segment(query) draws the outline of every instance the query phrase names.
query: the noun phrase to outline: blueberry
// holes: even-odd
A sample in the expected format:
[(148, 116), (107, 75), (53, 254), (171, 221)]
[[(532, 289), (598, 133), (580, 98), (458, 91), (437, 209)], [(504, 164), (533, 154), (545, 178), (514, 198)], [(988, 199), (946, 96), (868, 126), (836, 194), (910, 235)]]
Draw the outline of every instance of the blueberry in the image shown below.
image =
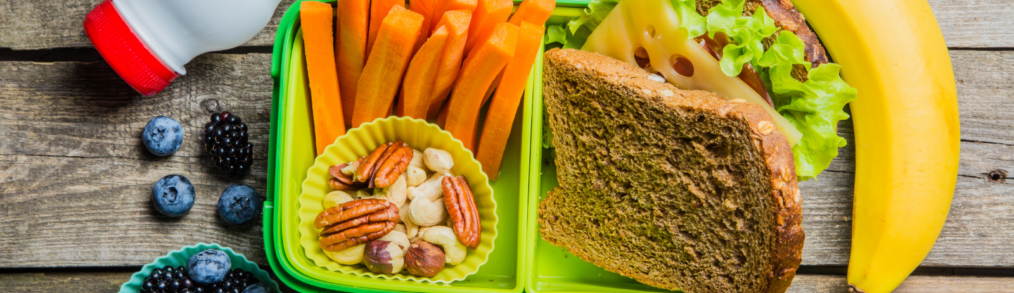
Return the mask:
[(261, 283), (257, 283), (249, 286), (245, 288), (242, 292), (243, 293), (268, 293), (272, 291), (265, 285)]
[(188, 270), (190, 279), (198, 283), (205, 284), (212, 284), (221, 282), (231, 267), (231, 261), (226, 253), (222, 251), (213, 249), (208, 249), (190, 257), (187, 263)]
[(186, 177), (179, 175), (168, 175), (157, 181), (153, 187), (152, 192), (152, 201), (156, 209), (164, 215), (171, 217), (180, 217), (188, 213), (194, 203), (195, 197), (195, 191), (193, 186)]
[(144, 144), (151, 153), (158, 156), (168, 156), (173, 154), (180, 148), (184, 136), (182, 127), (178, 121), (172, 118), (162, 116), (158, 116), (153, 118), (148, 122), (143, 131), (142, 138)]
[(248, 186), (240, 184), (234, 184), (223, 191), (217, 206), (219, 215), (227, 222), (238, 225), (246, 223), (255, 217), (258, 213), (262, 201), (256, 190)]

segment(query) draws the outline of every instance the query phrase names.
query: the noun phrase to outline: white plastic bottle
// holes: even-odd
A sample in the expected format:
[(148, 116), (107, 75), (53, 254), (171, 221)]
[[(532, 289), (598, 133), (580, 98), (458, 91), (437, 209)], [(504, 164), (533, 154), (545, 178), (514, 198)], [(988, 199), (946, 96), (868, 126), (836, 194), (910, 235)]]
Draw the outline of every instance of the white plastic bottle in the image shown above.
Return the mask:
[(137, 91), (147, 96), (154, 95), (166, 87), (173, 79), (186, 73), (183, 65), (202, 53), (232, 48), (241, 45), (253, 37), (267, 24), (281, 0), (106, 0), (88, 14), (84, 22), (85, 31), (98, 51), (118, 74)]

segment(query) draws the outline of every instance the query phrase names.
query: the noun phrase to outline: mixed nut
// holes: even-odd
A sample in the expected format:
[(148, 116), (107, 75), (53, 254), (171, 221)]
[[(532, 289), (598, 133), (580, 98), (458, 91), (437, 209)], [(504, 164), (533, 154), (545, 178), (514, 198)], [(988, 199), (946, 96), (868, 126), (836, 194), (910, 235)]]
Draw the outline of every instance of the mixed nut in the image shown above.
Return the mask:
[(410, 274), (422, 277), (434, 277), (447, 265), (457, 265), (464, 261), (468, 248), (476, 249), (480, 241), (481, 228), (477, 206), (471, 188), (464, 176), (451, 176), (450, 171), (454, 164), (451, 154), (443, 150), (431, 148), (421, 152), (400, 141), (384, 143), (368, 155), (352, 162), (331, 166), (328, 173), (334, 177), (327, 182), (334, 190), (323, 198), (324, 209), (314, 221), (315, 228), (320, 229), (317, 242), (328, 257), (344, 266), (361, 264), (374, 273), (397, 274), (405, 270)]

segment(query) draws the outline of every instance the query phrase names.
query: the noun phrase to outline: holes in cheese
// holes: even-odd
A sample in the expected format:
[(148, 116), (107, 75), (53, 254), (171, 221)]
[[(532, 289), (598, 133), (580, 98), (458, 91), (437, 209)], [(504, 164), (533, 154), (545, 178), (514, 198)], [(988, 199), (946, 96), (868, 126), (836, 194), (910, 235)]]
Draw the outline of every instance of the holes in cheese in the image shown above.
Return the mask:
[(687, 58), (679, 54), (675, 54), (670, 57), (670, 62), (677, 73), (683, 76), (690, 77), (694, 76), (694, 67), (691, 61)]
[(760, 105), (772, 116), (778, 128), (788, 139), (791, 145), (795, 145), (803, 135), (783, 117), (752, 87), (738, 77), (727, 76), (721, 69), (718, 61), (696, 41), (689, 37), (686, 29), (679, 28), (680, 18), (667, 0), (640, 0), (638, 1), (620, 1), (614, 9), (591, 34), (582, 49), (622, 60), (661, 74), (669, 82), (682, 89), (710, 91), (729, 99), (740, 99)]

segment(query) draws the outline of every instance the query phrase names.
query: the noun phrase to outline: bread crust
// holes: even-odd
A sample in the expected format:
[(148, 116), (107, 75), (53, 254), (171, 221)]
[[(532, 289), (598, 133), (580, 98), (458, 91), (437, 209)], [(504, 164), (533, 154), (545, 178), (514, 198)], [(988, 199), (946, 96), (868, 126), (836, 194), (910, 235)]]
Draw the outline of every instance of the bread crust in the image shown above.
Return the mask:
[[(546, 52), (544, 64), (548, 71), (572, 72), (591, 71), (585, 75), (602, 77), (598, 79), (630, 89), (628, 92), (638, 93), (644, 99), (662, 100), (666, 106), (685, 109), (689, 108), (714, 113), (725, 118), (738, 120), (749, 125), (753, 144), (766, 164), (771, 185), (770, 198), (775, 209), (769, 212), (777, 224), (775, 240), (772, 250), (766, 290), (760, 292), (785, 292), (793, 280), (796, 270), (801, 262), (801, 254), (805, 236), (801, 223), (802, 216), (801, 203), (792, 152), (786, 137), (775, 128), (774, 120), (760, 105), (744, 102), (734, 102), (709, 92), (681, 90), (670, 84), (650, 79), (648, 72), (624, 62), (594, 53), (569, 49), (554, 49)], [(662, 286), (637, 272), (617, 271), (617, 267), (607, 269), (634, 278), (643, 283), (658, 287)], [(542, 233), (545, 240), (558, 246), (560, 241), (547, 233), (543, 224)], [(543, 202), (540, 211), (560, 193), (554, 189)], [(579, 250), (569, 251), (587, 261), (591, 257)], [(568, 90), (546, 88), (546, 93)], [(561, 67), (554, 71), (549, 67)], [(540, 224), (544, 219), (540, 216)]]

